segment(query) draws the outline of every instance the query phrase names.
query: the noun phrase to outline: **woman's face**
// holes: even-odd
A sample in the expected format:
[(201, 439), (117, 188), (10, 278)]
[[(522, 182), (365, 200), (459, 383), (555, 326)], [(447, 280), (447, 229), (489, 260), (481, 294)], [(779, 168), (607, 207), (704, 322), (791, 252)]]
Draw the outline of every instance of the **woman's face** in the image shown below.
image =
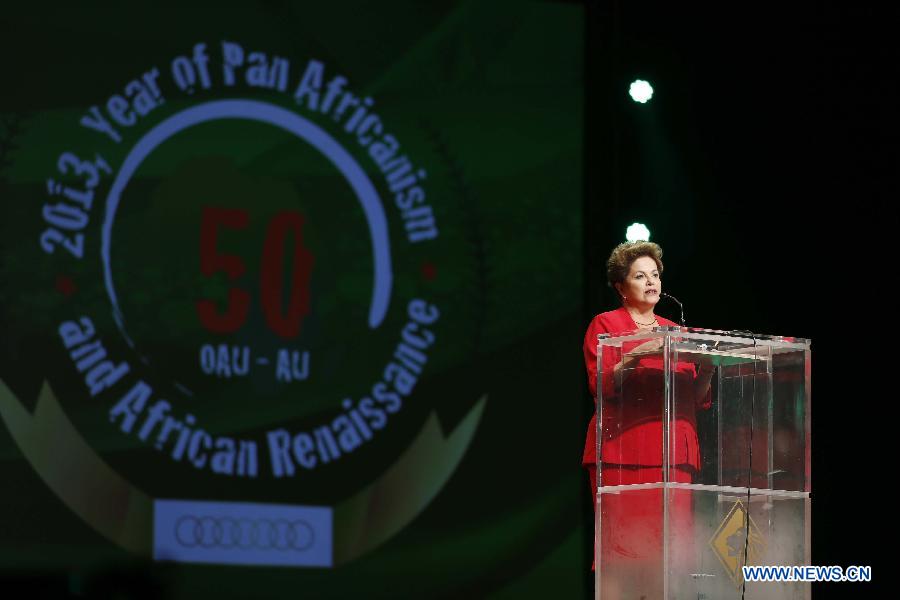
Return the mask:
[(621, 295), (625, 297), (625, 305), (641, 309), (651, 308), (659, 301), (661, 290), (661, 281), (656, 262), (650, 256), (643, 256), (638, 258), (631, 264), (629, 272), (624, 282), (617, 284), (617, 288)]

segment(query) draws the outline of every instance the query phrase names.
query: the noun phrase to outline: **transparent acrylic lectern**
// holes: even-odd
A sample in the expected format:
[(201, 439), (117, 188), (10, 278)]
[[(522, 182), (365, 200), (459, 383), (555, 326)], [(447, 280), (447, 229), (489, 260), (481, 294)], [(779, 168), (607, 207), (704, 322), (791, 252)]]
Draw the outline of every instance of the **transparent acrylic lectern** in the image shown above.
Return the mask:
[(744, 581), (742, 565), (810, 565), (810, 347), (809, 340), (675, 327), (661, 327), (650, 331), (598, 335), (597, 436), (598, 483), (595, 537), (596, 598), (604, 600), (632, 599), (709, 599), (742, 598), (753, 599), (810, 598), (809, 583)]

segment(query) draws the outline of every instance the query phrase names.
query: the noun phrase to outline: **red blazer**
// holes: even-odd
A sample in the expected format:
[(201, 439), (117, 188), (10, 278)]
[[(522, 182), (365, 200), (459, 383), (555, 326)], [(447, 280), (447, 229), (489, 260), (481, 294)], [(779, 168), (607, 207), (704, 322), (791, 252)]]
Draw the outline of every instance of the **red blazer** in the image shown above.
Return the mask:
[[(605, 352), (603, 360), (602, 390), (605, 439), (601, 446), (601, 460), (605, 463), (641, 466), (661, 467), (662, 451), (662, 405), (664, 394), (662, 379), (663, 362), (661, 358), (643, 358), (638, 361), (636, 368), (627, 381), (630, 398), (624, 405), (616, 395), (613, 369), (621, 357), (619, 352)], [(678, 362), (675, 368), (675, 394), (677, 399), (674, 432), (674, 448), (673, 465), (688, 465), (699, 470), (700, 461), (695, 412), (697, 408), (705, 409), (711, 405), (711, 397), (709, 393), (691, 402), (685, 401), (693, 396), (697, 373), (695, 365), (689, 362)], [(623, 308), (596, 315), (586, 332), (583, 349), (590, 390), (596, 402), (597, 394), (597, 333), (620, 333), (638, 329), (627, 310)], [(596, 464), (596, 411), (589, 425), (583, 456), (583, 465)], [(660, 326), (676, 326), (677, 324), (657, 315)], [(625, 353), (641, 343), (630, 342), (622, 345)]]

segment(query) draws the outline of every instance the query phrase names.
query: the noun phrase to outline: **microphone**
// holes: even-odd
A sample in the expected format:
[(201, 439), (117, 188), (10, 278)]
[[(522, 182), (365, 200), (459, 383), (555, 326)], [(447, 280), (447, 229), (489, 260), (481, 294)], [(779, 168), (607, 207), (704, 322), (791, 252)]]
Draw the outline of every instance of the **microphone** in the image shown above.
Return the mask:
[(661, 292), (661, 296), (665, 296), (675, 302), (679, 306), (681, 313), (681, 324), (683, 327), (687, 327), (684, 316), (684, 311), (682, 303), (678, 299), (671, 295), (667, 293)]

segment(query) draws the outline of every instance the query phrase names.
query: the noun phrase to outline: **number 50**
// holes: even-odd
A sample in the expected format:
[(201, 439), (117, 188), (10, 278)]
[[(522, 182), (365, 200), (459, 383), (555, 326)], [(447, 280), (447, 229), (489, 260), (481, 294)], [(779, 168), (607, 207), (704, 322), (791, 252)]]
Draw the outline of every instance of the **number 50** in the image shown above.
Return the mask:
[[(263, 315), (268, 326), (278, 336), (289, 339), (299, 334), (302, 320), (309, 312), (309, 283), (314, 257), (302, 244), (303, 215), (295, 211), (281, 211), (270, 220), (266, 232), (260, 268), (260, 298)], [(217, 240), (220, 227), (235, 230), (245, 229), (250, 224), (247, 210), (213, 207), (203, 207), (200, 240), (200, 261), (202, 274), (209, 278), (219, 271), (224, 271), (231, 282), (245, 273), (246, 267), (240, 256), (218, 252)], [(206, 329), (214, 333), (232, 333), (245, 323), (251, 303), (250, 293), (243, 289), (231, 286), (228, 293), (228, 300), (224, 310), (219, 311), (215, 302), (206, 298), (196, 301), (196, 310), (201, 323)], [(293, 234), (293, 266), (289, 280), (290, 290), (287, 307), (282, 306), (285, 245), (288, 233)]]

